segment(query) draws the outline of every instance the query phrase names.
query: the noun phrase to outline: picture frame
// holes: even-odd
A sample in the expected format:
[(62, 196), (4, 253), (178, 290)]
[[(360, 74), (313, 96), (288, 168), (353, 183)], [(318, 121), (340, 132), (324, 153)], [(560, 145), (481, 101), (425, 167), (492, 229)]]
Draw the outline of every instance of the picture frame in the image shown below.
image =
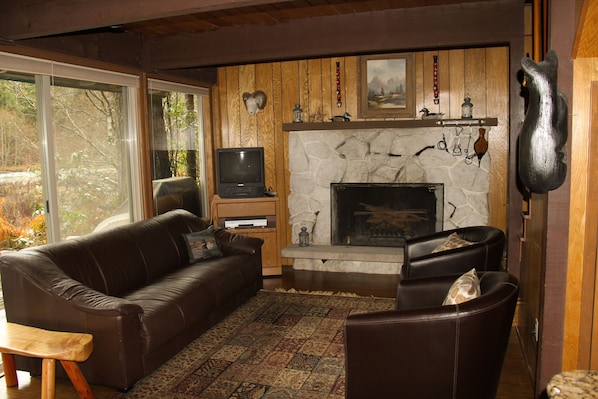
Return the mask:
[(415, 58), (413, 53), (370, 55), (360, 57), (359, 117), (364, 118), (415, 118)]

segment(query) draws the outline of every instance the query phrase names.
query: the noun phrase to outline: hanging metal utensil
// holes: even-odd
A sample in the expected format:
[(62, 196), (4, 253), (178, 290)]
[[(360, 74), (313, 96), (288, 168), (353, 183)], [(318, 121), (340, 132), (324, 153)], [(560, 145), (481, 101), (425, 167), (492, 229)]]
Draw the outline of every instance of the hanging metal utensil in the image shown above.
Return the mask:
[(442, 139), (438, 142), (437, 147), (440, 151), (441, 150), (448, 152), (448, 147), (445, 134), (445, 130), (443, 129), (442, 135)]
[(465, 162), (468, 166), (469, 165), (473, 162), (473, 158), (475, 157), (475, 152), (474, 154), (470, 154), (469, 148), (470, 148), (472, 137), (472, 127), (473, 126), (469, 125), (469, 129), (468, 142), (466, 147), (464, 151), (465, 157)]
[(457, 126), (456, 129), (456, 140), (452, 150), (452, 155), (455, 156), (461, 156), (463, 152), (462, 150), (461, 143), (461, 139), (460, 135), (463, 129), (462, 127)]

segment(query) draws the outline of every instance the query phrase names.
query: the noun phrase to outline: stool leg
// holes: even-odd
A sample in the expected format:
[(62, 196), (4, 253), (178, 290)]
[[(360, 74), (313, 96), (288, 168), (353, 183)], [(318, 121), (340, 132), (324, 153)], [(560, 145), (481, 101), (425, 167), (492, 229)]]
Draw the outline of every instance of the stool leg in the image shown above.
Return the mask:
[(17, 376), (16, 369), (15, 359), (13, 354), (2, 353), (2, 359), (5, 376), (6, 387), (14, 387), (18, 385), (18, 380)]
[(42, 374), (41, 395), (41, 399), (55, 399), (55, 359), (50, 359), (44, 358), (42, 361)]
[(85, 399), (95, 399), (94, 395), (91, 390), (85, 378), (81, 372), (76, 362), (71, 361), (67, 361), (61, 360), (61, 363), (72, 383), (78, 393), (80, 398)]

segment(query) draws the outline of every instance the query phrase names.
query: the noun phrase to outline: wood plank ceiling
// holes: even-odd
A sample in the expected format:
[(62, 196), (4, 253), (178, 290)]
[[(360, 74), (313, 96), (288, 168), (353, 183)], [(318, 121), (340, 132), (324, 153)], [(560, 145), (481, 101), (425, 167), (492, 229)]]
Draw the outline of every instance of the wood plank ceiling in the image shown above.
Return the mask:
[(278, 24), (300, 19), (379, 11), (430, 6), (476, 2), (480, 0), (361, 0), (300, 0), (274, 3), (268, 3), (250, 6), (217, 10), (130, 23), (123, 26), (123, 30), (135, 32), (151, 37), (190, 33), (204, 32), (229, 27), (260, 24), (267, 25)]
[(11, 40), (78, 32), (89, 30), (121, 30), (135, 32), (147, 37), (151, 37), (202, 32), (234, 26), (262, 24), (276, 24), (299, 19), (368, 12), (465, 3), (473, 3), (492, 0), (297, 0), (293, 1), (271, 0), (173, 0), (165, 2), (161, 0), (148, 0), (141, 2), (113, 0), (65, 0), (59, 1), (13, 0), (3, 6), (3, 12), (0, 18), (0, 38)]
[(225, 65), (326, 56), (462, 45), (464, 37), (472, 37), (472, 45), (490, 43), (484, 37), (492, 37), (493, 43), (508, 42), (509, 38), (503, 32), (508, 31), (508, 15), (521, 0), (209, 0), (49, 0), (13, 0), (4, 5), (0, 17), (0, 45), (13, 45), (39, 48), (141, 68), (148, 72), (198, 69)]

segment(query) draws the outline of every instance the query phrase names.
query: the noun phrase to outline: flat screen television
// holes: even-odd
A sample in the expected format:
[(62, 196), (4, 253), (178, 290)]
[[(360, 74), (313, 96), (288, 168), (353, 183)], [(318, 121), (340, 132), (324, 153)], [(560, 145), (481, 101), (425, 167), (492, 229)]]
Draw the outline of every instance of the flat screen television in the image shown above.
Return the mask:
[(264, 151), (263, 147), (247, 147), (243, 148), (221, 148), (216, 150), (216, 165), (217, 189), (220, 197), (225, 198), (263, 197), (265, 188), (264, 167)]

